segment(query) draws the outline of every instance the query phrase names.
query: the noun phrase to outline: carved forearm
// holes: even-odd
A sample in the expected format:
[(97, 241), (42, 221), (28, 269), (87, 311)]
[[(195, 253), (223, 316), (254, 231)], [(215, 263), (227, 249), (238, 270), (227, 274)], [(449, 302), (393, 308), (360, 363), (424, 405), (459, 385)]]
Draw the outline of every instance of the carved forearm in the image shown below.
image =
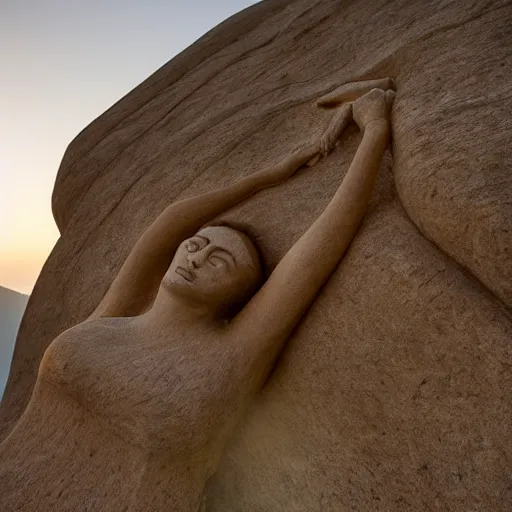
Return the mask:
[(320, 144), (320, 151), (323, 156), (328, 155), (334, 148), (338, 140), (344, 131), (353, 119), (352, 111), (352, 107), (351, 103), (343, 106), (337, 114), (333, 118), (322, 136)]
[(171, 232), (174, 238), (176, 233), (179, 233), (178, 239), (182, 239), (196, 232), (202, 225), (223, 212), (265, 188), (277, 185), (290, 177), (306, 162), (318, 152), (318, 145), (314, 144), (296, 151), (275, 166), (259, 171), (224, 188), (180, 201), (171, 205), (163, 212), (149, 229), (150, 237), (158, 231), (158, 238), (169, 238)]
[[(320, 216), (299, 240), (285, 257), (293, 263), (295, 269), (300, 268), (309, 269), (304, 278), (309, 281), (310, 285), (304, 283), (299, 286), (305, 290), (309, 288), (312, 294), (323, 284), (337, 264), (350, 244), (358, 228), (366, 210), (385, 149), (388, 143), (389, 131), (387, 120), (371, 122), (366, 128), (360, 145), (345, 177), (339, 188), (325, 210)], [(322, 254), (322, 258), (318, 259), (317, 254)]]
[(330, 203), (319, 219), (320, 222), (325, 221), (331, 232), (326, 236), (334, 235), (336, 247), (331, 249), (333, 259), (340, 259), (354, 236), (363, 217), (372, 193), (375, 180), (389, 137), (389, 129), (387, 120), (373, 122), (366, 126), (362, 141), (343, 181)]
[(262, 383), (287, 339), (345, 253), (355, 234), (366, 210), (373, 186), (388, 139), (388, 122), (384, 118), (383, 122), (372, 122), (367, 126), (360, 146), (345, 178), (324, 212), (286, 254), (264, 285), (232, 323), (231, 327), (235, 339), (245, 339), (247, 366), (255, 377), (248, 389), (254, 392)]
[(314, 156), (318, 154), (320, 150), (320, 146), (317, 141), (295, 151), (276, 165), (258, 172), (252, 175), (257, 182), (260, 189), (278, 185), (295, 174), (300, 167), (312, 160)]
[(256, 193), (262, 188), (256, 176), (251, 175), (224, 188), (179, 201), (169, 206), (155, 222), (158, 230), (158, 224), (162, 225), (162, 230), (167, 231), (169, 236), (176, 237), (181, 241), (186, 237), (196, 232), (203, 224)]
[(275, 166), (259, 171), (224, 188), (180, 201), (172, 204), (163, 211), (147, 232), (147, 236), (160, 240), (168, 240), (172, 245), (172, 239), (176, 238), (180, 240), (196, 232), (202, 225), (223, 212), (265, 188), (277, 185), (290, 177), (319, 151), (318, 142), (307, 146), (296, 151)]
[[(386, 120), (382, 123), (373, 123), (367, 126), (363, 138), (352, 163), (341, 185), (324, 211), (292, 249), (290, 253), (294, 254), (294, 261), (302, 268), (307, 268), (310, 275), (306, 278), (318, 288), (323, 284), (343, 256), (356, 233), (367, 208), (374, 184), (388, 140), (389, 129)], [(318, 259), (317, 254), (322, 254), (322, 258)], [(311, 292), (315, 291), (311, 285)], [(310, 250), (315, 247), (315, 251)]]

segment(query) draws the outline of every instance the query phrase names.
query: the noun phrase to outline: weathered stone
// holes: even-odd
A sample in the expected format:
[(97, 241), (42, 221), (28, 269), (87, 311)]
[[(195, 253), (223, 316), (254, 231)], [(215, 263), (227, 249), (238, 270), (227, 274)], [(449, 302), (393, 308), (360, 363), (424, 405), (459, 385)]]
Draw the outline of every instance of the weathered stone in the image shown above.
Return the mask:
[[(316, 109), (312, 101), (343, 82), (393, 75), (398, 91), (393, 110), (393, 155), (385, 160), (368, 215), (350, 250), (294, 335), (267, 384), (240, 426), (207, 490), (209, 510), (507, 510), (511, 501), (511, 380), (512, 234), (512, 150), (507, 142), (512, 126), (512, 8), (510, 2), (330, 1), (269, 1), (256, 5), (231, 18), (175, 58), (84, 130), (68, 147), (55, 184), (53, 210), (62, 235), (45, 266), (32, 295), (19, 334), (11, 374), (2, 407), (3, 431), (9, 433), (29, 401), (43, 351), (60, 332), (84, 319), (98, 303), (138, 236), (169, 202), (222, 186), (276, 161), (300, 144), (319, 136), (333, 113)], [(78, 503), (88, 503), (92, 509), (115, 510), (118, 497), (130, 492), (142, 461), (131, 455), (114, 436), (101, 453), (88, 451), (90, 440), (102, 430), (101, 422), (60, 424), (59, 416), (75, 406), (71, 401), (34, 412), (54, 441), (45, 447), (15, 429), (11, 435), (10, 463), (23, 478), (16, 484), (29, 501), (39, 499), (29, 491), (44, 484), (60, 499), (61, 510), (75, 510)], [(268, 262), (273, 266), (329, 202), (351, 160), (360, 137), (355, 128), (348, 131), (334, 154), (277, 188), (267, 190), (224, 216), (253, 225)], [(74, 459), (63, 455), (79, 438)]]

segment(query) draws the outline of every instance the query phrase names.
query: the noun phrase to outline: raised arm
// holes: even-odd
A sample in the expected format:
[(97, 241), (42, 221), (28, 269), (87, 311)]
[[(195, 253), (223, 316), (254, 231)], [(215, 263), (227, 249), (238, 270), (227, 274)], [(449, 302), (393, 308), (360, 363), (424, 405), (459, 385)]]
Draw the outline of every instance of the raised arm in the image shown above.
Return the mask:
[(323, 213), (289, 251), (277, 266), (265, 284), (233, 321), (230, 327), (231, 333), (241, 345), (245, 365), (251, 373), (249, 384), (254, 392), (266, 377), (285, 342), (343, 256), (357, 231), (367, 207), (375, 180), (389, 137), (389, 112), (394, 95), (392, 91), (385, 92), (379, 89), (375, 89), (353, 103), (353, 115), (364, 134), (353, 161), (341, 185)]
[(226, 210), (263, 189), (281, 183), (292, 175), (304, 164), (312, 159), (318, 152), (318, 144), (312, 144), (296, 151), (277, 165), (255, 173), (225, 188), (173, 203), (166, 208), (142, 235), (132, 250), (101, 302), (89, 318), (95, 318), (105, 316), (133, 316), (141, 313), (150, 307), (158, 288), (159, 284), (170, 264), (177, 248), (184, 239), (193, 235), (202, 225)]

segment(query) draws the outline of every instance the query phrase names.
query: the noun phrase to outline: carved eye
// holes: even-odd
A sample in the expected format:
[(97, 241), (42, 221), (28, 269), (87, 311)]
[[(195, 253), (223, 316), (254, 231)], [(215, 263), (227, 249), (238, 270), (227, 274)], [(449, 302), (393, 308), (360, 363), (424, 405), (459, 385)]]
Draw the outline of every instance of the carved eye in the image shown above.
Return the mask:
[(213, 255), (209, 257), (209, 262), (214, 266), (225, 266), (227, 265), (226, 262), (223, 258), (218, 256)]
[(199, 249), (199, 245), (194, 241), (187, 241), (185, 245), (186, 250), (189, 252), (195, 252)]

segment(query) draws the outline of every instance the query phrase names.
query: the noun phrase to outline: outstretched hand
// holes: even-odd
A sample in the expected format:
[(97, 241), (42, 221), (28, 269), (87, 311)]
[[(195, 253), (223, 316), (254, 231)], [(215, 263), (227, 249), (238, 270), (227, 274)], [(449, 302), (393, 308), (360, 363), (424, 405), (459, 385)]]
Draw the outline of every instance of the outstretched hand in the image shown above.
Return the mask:
[[(369, 123), (380, 120), (388, 122), (390, 111), (394, 98), (394, 81), (390, 78), (345, 84), (329, 95), (323, 97), (318, 100), (317, 106), (338, 105), (348, 98), (355, 100), (351, 103), (346, 103), (339, 109), (320, 139), (306, 144), (296, 149), (293, 153), (278, 164), (253, 175), (259, 189), (278, 184), (288, 179), (304, 165), (311, 167), (317, 163), (321, 157), (325, 156), (332, 152), (343, 132), (352, 120), (356, 121), (362, 132)], [(374, 87), (378, 85), (388, 90)]]
[(362, 132), (371, 123), (377, 121), (382, 121), (386, 123), (389, 121), (391, 109), (395, 96), (395, 92), (391, 90), (385, 91), (377, 88), (372, 90), (354, 102), (352, 106), (354, 120)]
[(395, 84), (392, 78), (388, 77), (382, 79), (348, 83), (341, 86), (318, 100), (316, 104), (320, 107), (332, 107), (343, 105), (335, 115), (320, 139), (319, 148), (319, 155), (315, 162), (321, 156), (325, 156), (332, 152), (343, 132), (351, 121), (355, 120), (362, 132), (370, 122), (379, 120), (388, 121), (395, 94)]

